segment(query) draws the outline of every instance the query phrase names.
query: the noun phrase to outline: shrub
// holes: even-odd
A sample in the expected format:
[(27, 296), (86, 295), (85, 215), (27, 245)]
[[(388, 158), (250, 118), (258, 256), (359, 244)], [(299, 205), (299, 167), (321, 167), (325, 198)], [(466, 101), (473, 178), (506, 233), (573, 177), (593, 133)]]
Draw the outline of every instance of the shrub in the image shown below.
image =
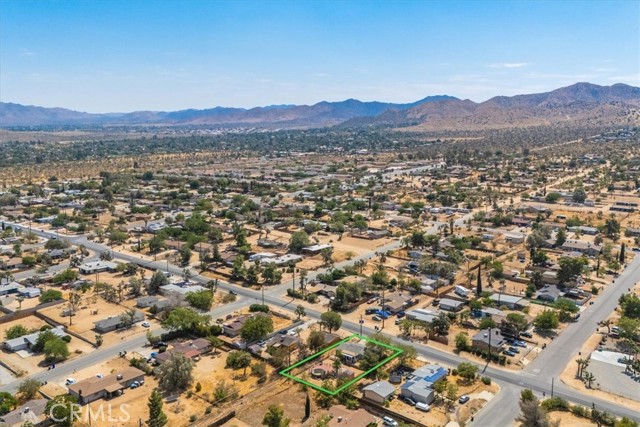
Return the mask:
[(195, 390), (198, 394), (202, 389), (202, 387), (200, 382), (197, 382), (195, 388)]
[(546, 409), (549, 412), (556, 410), (568, 410), (569, 406), (568, 402), (564, 399), (560, 397), (555, 397), (544, 400), (540, 405)]
[(452, 376), (456, 376), (458, 375), (457, 368), (456, 370), (455, 368), (451, 370), (451, 374)]
[(257, 304), (251, 304), (249, 307), (249, 311), (252, 312), (261, 312), (268, 313), (270, 310), (268, 305), (264, 304), (259, 304), (255, 303)]
[(288, 288), (287, 291), (287, 295), (290, 297), (298, 299), (302, 299), (303, 297), (303, 296), (302, 292)]
[(73, 338), (69, 335), (65, 335), (67, 336), (62, 337), (62, 340), (66, 342), (67, 343), (69, 343), (72, 339)]
[(482, 378), (482, 382), (486, 385), (490, 385), (492, 381), (491, 378), (484, 376)]
[(599, 291), (599, 288), (594, 285), (592, 285), (591, 288), (591, 293), (594, 295), (598, 295)]
[(579, 405), (571, 405), (569, 409), (574, 415), (585, 418), (589, 417), (589, 410), (583, 406)]

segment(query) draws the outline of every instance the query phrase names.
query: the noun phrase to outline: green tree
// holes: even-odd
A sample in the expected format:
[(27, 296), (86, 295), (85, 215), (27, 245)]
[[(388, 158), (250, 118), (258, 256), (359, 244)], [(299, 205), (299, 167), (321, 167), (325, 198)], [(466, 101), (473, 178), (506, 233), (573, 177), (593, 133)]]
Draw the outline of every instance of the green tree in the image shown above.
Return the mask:
[(44, 353), (46, 361), (55, 362), (62, 361), (67, 359), (70, 354), (68, 349), (68, 345), (65, 341), (60, 338), (56, 337), (47, 341), (44, 346)]
[(244, 368), (244, 372), (243, 375), (246, 374), (246, 368), (250, 366), (252, 361), (251, 355), (245, 351), (231, 351), (227, 356), (225, 364), (226, 368), (236, 369), (240, 369)]
[(559, 261), (560, 268), (558, 271), (557, 276), (558, 280), (562, 285), (566, 286), (570, 283), (575, 283), (577, 278), (581, 277), (584, 267), (588, 265), (588, 260), (584, 257), (571, 258), (569, 257), (562, 257)]
[(558, 328), (559, 324), (559, 320), (558, 316), (556, 312), (551, 310), (545, 310), (536, 316), (533, 323), (538, 330), (547, 332)]
[(475, 379), (479, 368), (475, 365), (467, 362), (463, 362), (458, 365), (457, 370), (459, 376), (465, 379), (469, 383), (473, 382)]
[(160, 292), (160, 288), (168, 284), (169, 282), (167, 277), (162, 271), (158, 270), (152, 276), (149, 283), (147, 291), (149, 294), (156, 294)]
[(30, 378), (25, 380), (19, 385), (18, 389), (18, 393), (20, 396), (22, 401), (27, 401), (35, 398), (38, 394), (40, 390), (41, 385), (40, 381), (34, 378)]
[(160, 366), (158, 374), (160, 388), (167, 392), (172, 392), (184, 390), (191, 386), (193, 379), (193, 372), (194, 362), (182, 353), (178, 352), (172, 352), (169, 359)]
[(327, 311), (321, 315), (321, 324), (331, 332), (340, 328), (342, 324), (342, 320), (341, 316), (337, 313), (333, 311)]
[(263, 418), (262, 425), (268, 427), (288, 427), (290, 424), (290, 419), (284, 417), (284, 413), (283, 409), (276, 405), (270, 405), (267, 412)]
[(482, 293), (482, 286), (481, 271), (481, 267), (479, 264), (478, 269), (477, 277), (476, 290), (476, 297), (478, 297), (479, 298)]
[(271, 317), (267, 315), (256, 315), (246, 320), (241, 329), (241, 336), (248, 344), (265, 338), (269, 333), (273, 332), (273, 321)]
[(149, 417), (147, 421), (147, 427), (161, 427), (165, 426), (168, 422), (167, 416), (163, 411), (163, 399), (161, 394), (156, 387), (152, 392), (149, 398), (147, 404), (149, 411)]
[(465, 351), (469, 349), (469, 337), (467, 333), (465, 332), (461, 332), (455, 335), (455, 345), (457, 350), (460, 351)]
[(71, 427), (78, 418), (77, 409), (78, 401), (76, 397), (68, 394), (63, 395), (59, 395), (55, 397), (47, 403), (45, 412), (51, 417), (49, 418), (56, 420), (56, 426), (61, 427)]
[(184, 333), (199, 331), (208, 325), (211, 319), (208, 315), (200, 314), (191, 308), (185, 307), (180, 307), (173, 309), (162, 323), (163, 327), (171, 331), (178, 331)]
[(545, 199), (547, 203), (557, 203), (562, 197), (559, 193), (555, 192), (551, 192), (546, 195)]
[(193, 307), (200, 310), (206, 311), (210, 309), (212, 305), (214, 296), (213, 291), (209, 290), (199, 290), (201, 291), (188, 292), (185, 296), (185, 300)]
[(266, 286), (272, 286), (280, 284), (282, 279), (282, 273), (274, 263), (267, 263), (262, 272), (262, 277), (264, 280)]
[(28, 335), (31, 331), (24, 326), (20, 324), (17, 324), (7, 329), (5, 333), (5, 337), (7, 340), (11, 340), (23, 336)]
[(54, 301), (57, 301), (62, 299), (62, 292), (54, 289), (48, 289), (40, 295), (39, 299), (40, 303), (46, 303)]
[(314, 352), (320, 349), (324, 344), (324, 333), (320, 331), (312, 330), (314, 331), (311, 331), (309, 336), (307, 339), (307, 346)]
[(304, 230), (300, 230), (292, 234), (290, 239), (289, 246), (289, 250), (294, 253), (299, 253), (302, 249), (302, 248), (306, 247), (310, 245), (310, 239), (308, 234)]

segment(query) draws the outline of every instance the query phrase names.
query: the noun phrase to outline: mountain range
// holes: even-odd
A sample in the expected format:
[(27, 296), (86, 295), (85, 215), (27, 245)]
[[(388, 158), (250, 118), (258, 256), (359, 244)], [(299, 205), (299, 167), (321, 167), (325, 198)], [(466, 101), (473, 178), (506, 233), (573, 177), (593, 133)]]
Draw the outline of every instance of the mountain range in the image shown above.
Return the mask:
[(406, 127), (417, 130), (443, 130), (454, 129), (465, 130), (564, 123), (585, 125), (640, 124), (640, 88), (623, 84), (601, 86), (588, 83), (577, 83), (570, 86), (544, 93), (510, 96), (497, 96), (486, 101), (479, 103), (446, 95), (430, 96), (412, 103), (402, 104), (379, 102), (364, 102), (353, 99), (337, 102), (322, 102), (312, 105), (279, 105), (247, 109), (220, 107), (200, 110), (192, 109), (171, 112), (141, 111), (126, 113), (93, 114), (60, 108), (49, 108), (11, 103), (0, 103), (0, 126), (80, 125), (153, 125), (176, 126), (245, 126), (259, 128), (308, 128), (340, 125), (352, 127), (363, 126), (381, 126)]

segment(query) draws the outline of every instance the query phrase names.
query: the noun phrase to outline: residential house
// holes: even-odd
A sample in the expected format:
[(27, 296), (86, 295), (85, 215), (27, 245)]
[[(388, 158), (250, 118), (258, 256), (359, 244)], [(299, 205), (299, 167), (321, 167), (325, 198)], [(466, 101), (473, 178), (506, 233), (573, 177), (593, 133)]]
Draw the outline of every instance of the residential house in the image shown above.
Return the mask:
[[(11, 352), (15, 352), (28, 349), (35, 345), (39, 336), (41, 331), (33, 333), (16, 338), (4, 341), (3, 346), (6, 350)], [(60, 326), (58, 327), (49, 329), (49, 331), (60, 338), (62, 338), (68, 335), (64, 330), (64, 326)]]
[(545, 285), (542, 289), (538, 290), (536, 295), (536, 299), (549, 302), (554, 302), (560, 297), (564, 295), (564, 294), (557, 286), (553, 285)]
[(493, 352), (501, 352), (503, 348), (507, 343), (505, 338), (499, 329), (495, 328), (496, 329), (486, 329), (482, 330), (472, 337), (472, 347), (485, 350), (489, 350)]
[(377, 381), (367, 386), (362, 389), (364, 399), (368, 400), (377, 404), (382, 405), (389, 401), (396, 391), (395, 387), (387, 381)]
[[(94, 323), (94, 330), (100, 333), (105, 333), (113, 331), (121, 328), (125, 326), (122, 321), (121, 316), (111, 316)], [(133, 324), (143, 321), (145, 317), (144, 313), (140, 311), (136, 311), (133, 320)]]
[(348, 365), (353, 365), (357, 363), (364, 355), (365, 349), (365, 345), (360, 343), (354, 342), (344, 342), (337, 347), (337, 350), (341, 350), (343, 362)]
[(498, 307), (506, 306), (510, 309), (515, 310), (520, 310), (529, 305), (529, 301), (524, 298), (517, 296), (505, 294), (494, 293), (490, 296), (491, 300), (495, 302)]
[(378, 421), (376, 417), (371, 414), (364, 409), (351, 410), (342, 405), (333, 405), (329, 410), (329, 414), (331, 418), (328, 423), (327, 427), (368, 427), (377, 424)]
[(582, 240), (567, 239), (560, 247), (561, 250), (572, 252), (573, 251), (579, 252), (585, 255), (590, 256), (596, 256), (600, 253), (602, 249), (602, 245), (598, 245), (594, 243), (581, 241)]
[(144, 380), (144, 372), (133, 367), (129, 367), (119, 372), (108, 375), (101, 378), (93, 377), (77, 382), (68, 386), (69, 394), (76, 397), (80, 404), (87, 404), (102, 398), (110, 398), (119, 395), (134, 382), (139, 382)]
[(464, 307), (465, 303), (464, 301), (460, 301), (447, 298), (444, 298), (440, 301), (439, 308), (441, 310), (453, 312), (458, 312)]
[(109, 261), (105, 261), (99, 260), (101, 261), (95, 261), (84, 263), (78, 267), (81, 274), (85, 274), (86, 275), (99, 273), (109, 271), (109, 272), (117, 270), (117, 264), (113, 262)]
[(430, 364), (419, 368), (413, 372), (412, 378), (404, 383), (401, 387), (401, 395), (412, 399), (418, 403), (431, 404), (435, 398), (435, 393), (432, 386), (438, 381), (446, 377), (448, 372), (447, 370), (440, 366)]

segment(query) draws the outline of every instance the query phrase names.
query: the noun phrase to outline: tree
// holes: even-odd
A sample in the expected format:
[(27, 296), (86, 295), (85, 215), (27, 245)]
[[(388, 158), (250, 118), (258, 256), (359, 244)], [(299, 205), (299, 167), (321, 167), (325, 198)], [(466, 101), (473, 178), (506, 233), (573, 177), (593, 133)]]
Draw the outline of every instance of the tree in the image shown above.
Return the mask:
[(469, 337), (467, 333), (465, 332), (461, 332), (455, 335), (455, 345), (457, 350), (460, 351), (465, 351), (469, 349)]
[(640, 319), (640, 297), (634, 294), (623, 294), (619, 299), (619, 304), (622, 309), (623, 316), (636, 319)]
[(10, 340), (24, 336), (29, 334), (30, 332), (31, 331), (24, 326), (20, 324), (18, 324), (13, 326), (6, 330), (5, 335), (6, 340)]
[(56, 337), (47, 341), (44, 346), (44, 353), (46, 361), (55, 362), (66, 360), (69, 356), (68, 344), (65, 341), (58, 337)]
[(137, 315), (137, 311), (135, 308), (131, 308), (126, 310), (120, 315), (120, 321), (122, 325), (123, 328), (130, 328), (135, 322)]
[(622, 264), (626, 263), (625, 262), (625, 244), (623, 243), (622, 242), (621, 246), (619, 258), (619, 262)]
[(21, 401), (27, 401), (35, 398), (39, 391), (41, 386), (41, 382), (34, 378), (30, 378), (23, 381), (18, 388), (18, 392), (21, 396)]
[(241, 336), (248, 344), (265, 338), (269, 333), (273, 332), (273, 321), (271, 317), (267, 315), (255, 315), (247, 320), (241, 329)]
[(52, 419), (56, 421), (56, 426), (61, 427), (71, 427), (77, 419), (78, 415), (77, 413), (78, 401), (76, 397), (68, 394), (60, 395), (55, 397), (47, 403), (45, 411), (49, 416)]
[(300, 305), (299, 304), (296, 308), (295, 313), (297, 317), (298, 320), (300, 320), (300, 318), (305, 316), (306, 314), (306, 312), (304, 306)]
[(165, 242), (163, 238), (159, 235), (156, 235), (150, 239), (148, 243), (148, 245), (150, 253), (155, 254), (159, 252), (164, 248), (165, 244)]
[(448, 400), (452, 403), (453, 403), (457, 400), (458, 388), (454, 383), (448, 383), (446, 391), (446, 395)]
[(521, 391), (520, 402), (524, 402), (531, 401), (535, 400), (536, 398), (532, 390), (528, 389), (524, 389)]
[(70, 322), (73, 315), (79, 309), (81, 305), (82, 297), (78, 292), (70, 292), (68, 298), (68, 304), (70, 312)]
[(457, 370), (459, 376), (465, 379), (470, 383), (475, 379), (479, 368), (475, 365), (467, 362), (463, 362), (458, 365)]
[(213, 291), (209, 290), (199, 290), (201, 291), (188, 292), (185, 296), (185, 300), (193, 307), (200, 310), (206, 311), (210, 309), (212, 305), (214, 296)]
[(283, 409), (276, 405), (271, 404), (268, 408), (268, 410), (263, 419), (262, 425), (268, 427), (288, 427), (290, 423), (290, 419), (284, 417), (284, 413)]
[(307, 346), (314, 352), (321, 348), (324, 344), (324, 335), (325, 334), (320, 331), (312, 330), (314, 331), (311, 331), (309, 336), (307, 339)]
[(555, 311), (549, 310), (545, 310), (537, 315), (533, 322), (535, 326), (538, 330), (547, 332), (558, 328), (559, 324), (559, 320), (558, 316)]
[(147, 292), (150, 294), (155, 294), (159, 293), (161, 287), (167, 285), (169, 282), (167, 276), (163, 272), (158, 270), (152, 276), (149, 282)]
[(526, 318), (523, 314), (517, 313), (510, 313), (506, 315), (506, 319), (502, 321), (500, 326), (503, 333), (508, 335), (517, 336), (523, 331), (527, 329), (528, 325)]
[(231, 273), (233, 278), (237, 280), (245, 280), (247, 274), (247, 270), (244, 266), (244, 259), (241, 255), (237, 255), (234, 259), (232, 263), (232, 271)]
[(328, 329), (329, 333), (336, 329), (336, 331), (340, 328), (342, 324), (342, 320), (341, 316), (337, 313), (333, 311), (327, 311), (321, 315), (321, 325)]
[(587, 196), (585, 189), (582, 187), (577, 187), (576, 189), (575, 187), (572, 197), (573, 201), (577, 203), (582, 203), (586, 200)]
[(168, 422), (167, 416), (163, 411), (163, 399), (161, 394), (156, 387), (152, 392), (148, 400), (149, 418), (147, 421), (147, 427), (161, 427), (165, 426)]
[(588, 265), (588, 260), (584, 257), (578, 257), (574, 258), (566, 257), (562, 257), (559, 261), (560, 270), (558, 270), (557, 277), (560, 284), (564, 286), (571, 282), (575, 282), (576, 279), (581, 276), (583, 271), (584, 267)]
[(477, 277), (476, 292), (476, 297), (480, 297), (480, 296), (482, 293), (482, 288), (481, 271), (481, 267), (479, 264), (478, 269)]
[(207, 326), (211, 319), (208, 315), (200, 314), (191, 308), (185, 307), (179, 307), (172, 310), (167, 317), (162, 323), (163, 327), (171, 331), (178, 331), (182, 333), (195, 332)]
[(414, 346), (402, 344), (398, 344), (397, 347), (401, 349), (402, 353), (399, 355), (398, 360), (399, 365), (411, 366), (412, 362), (418, 357), (417, 351)]
[(548, 260), (548, 256), (545, 252), (540, 250), (536, 250), (533, 254), (532, 258), (531, 260), (534, 265), (541, 266), (545, 264)]
[(62, 298), (62, 292), (54, 289), (49, 289), (41, 294), (39, 298), (40, 303), (46, 303), (54, 301), (61, 300)]
[(610, 218), (605, 220), (605, 224), (604, 225), (603, 230), (606, 236), (614, 240), (618, 240), (620, 233), (620, 223), (614, 218)]
[(294, 253), (299, 253), (302, 249), (302, 248), (306, 247), (310, 245), (310, 239), (308, 234), (304, 230), (300, 230), (292, 234), (290, 239), (289, 246), (290, 251)]
[(240, 369), (244, 368), (244, 376), (246, 373), (246, 368), (250, 366), (252, 361), (251, 355), (245, 351), (231, 351), (227, 356), (225, 364), (226, 368), (236, 369)]
[(619, 334), (623, 338), (633, 341), (638, 341), (640, 338), (640, 319), (637, 319), (629, 317), (621, 317), (618, 321)]
[(522, 427), (559, 427), (559, 421), (553, 422), (550, 421), (546, 410), (542, 407), (537, 399), (534, 398), (525, 400), (521, 399), (520, 404), (520, 413), (516, 419), (516, 421), (520, 422)]
[(488, 329), (492, 329), (497, 327), (497, 323), (490, 317), (486, 316), (488, 317), (482, 317), (484, 318), (480, 321), (479, 328), (482, 330)]
[(193, 380), (193, 375), (192, 373), (194, 365), (193, 361), (182, 353), (178, 352), (172, 352), (169, 359), (159, 367), (159, 387), (166, 392), (172, 392), (186, 389), (190, 386)]
[(281, 283), (282, 277), (282, 271), (273, 263), (267, 263), (262, 272), (262, 277), (265, 281), (265, 285), (270, 286), (277, 285)]
[(572, 314), (578, 312), (579, 309), (575, 302), (565, 297), (561, 297), (556, 300), (553, 307), (559, 310), (559, 320), (565, 322), (570, 321), (572, 317)]
[(555, 192), (551, 192), (546, 195), (545, 199), (547, 203), (557, 203), (562, 197), (559, 193)]
[(596, 380), (595, 375), (592, 373), (587, 371), (583, 371), (583, 379), (587, 384), (587, 388), (591, 388), (592, 383)]
[(432, 320), (431, 325), (433, 331), (436, 335), (441, 336), (446, 336), (448, 333), (450, 328), (451, 322), (449, 318), (446, 314), (441, 312), (439, 315)]
[(0, 415), (3, 415), (7, 413), (12, 411), (16, 407), (18, 403), (15, 397), (11, 393), (5, 392), (0, 392)]
[(305, 401), (305, 414), (304, 418), (305, 420), (309, 418), (310, 416), (311, 408), (311, 404), (309, 395), (307, 393)]
[(141, 295), (144, 284), (143, 280), (133, 277), (129, 279), (129, 288), (132, 295), (136, 297)]

